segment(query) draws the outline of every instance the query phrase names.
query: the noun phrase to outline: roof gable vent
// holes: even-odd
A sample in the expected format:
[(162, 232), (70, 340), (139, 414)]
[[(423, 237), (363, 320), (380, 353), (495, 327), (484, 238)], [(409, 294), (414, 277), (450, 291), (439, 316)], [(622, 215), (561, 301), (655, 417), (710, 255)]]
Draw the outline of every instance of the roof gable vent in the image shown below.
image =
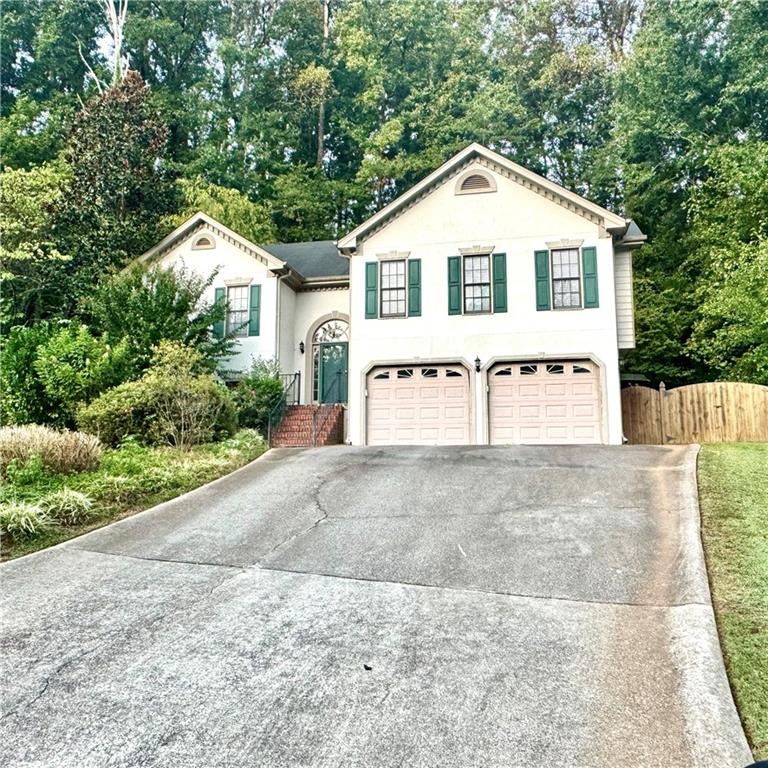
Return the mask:
[(472, 171), (460, 177), (456, 186), (456, 194), (467, 194), (492, 192), (496, 191), (496, 185), (494, 179), (488, 174), (476, 171)]

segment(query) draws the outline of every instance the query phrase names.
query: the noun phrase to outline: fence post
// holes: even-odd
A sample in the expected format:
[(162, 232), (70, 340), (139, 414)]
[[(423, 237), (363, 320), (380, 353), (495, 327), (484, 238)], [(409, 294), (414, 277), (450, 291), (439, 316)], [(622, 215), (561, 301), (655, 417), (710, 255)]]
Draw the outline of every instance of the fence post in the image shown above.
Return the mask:
[(663, 445), (667, 443), (666, 425), (666, 417), (665, 413), (666, 403), (666, 385), (662, 380), (659, 385), (659, 392), (660, 396), (659, 401), (659, 415), (661, 431), (661, 444)]

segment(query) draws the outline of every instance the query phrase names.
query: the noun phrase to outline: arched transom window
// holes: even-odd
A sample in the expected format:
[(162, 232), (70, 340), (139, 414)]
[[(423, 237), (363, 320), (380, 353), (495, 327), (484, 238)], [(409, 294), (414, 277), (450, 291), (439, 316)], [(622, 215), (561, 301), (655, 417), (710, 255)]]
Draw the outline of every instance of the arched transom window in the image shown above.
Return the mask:
[(320, 325), (315, 332), (313, 339), (313, 343), (317, 344), (344, 341), (348, 341), (348, 323), (343, 320), (334, 319)]

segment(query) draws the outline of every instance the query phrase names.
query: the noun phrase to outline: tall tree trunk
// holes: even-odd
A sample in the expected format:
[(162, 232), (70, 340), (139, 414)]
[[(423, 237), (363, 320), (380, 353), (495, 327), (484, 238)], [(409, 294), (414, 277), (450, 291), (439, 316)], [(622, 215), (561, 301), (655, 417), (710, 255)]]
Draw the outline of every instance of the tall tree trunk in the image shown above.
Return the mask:
[[(316, 164), (318, 168), (322, 168), (324, 153), (325, 112), (326, 100), (325, 93), (321, 97), (318, 109), (317, 136), (317, 155)], [(323, 27), (322, 60), (324, 65), (327, 49), (327, 42), (329, 34), (329, 0), (321, 0), (323, 13)]]

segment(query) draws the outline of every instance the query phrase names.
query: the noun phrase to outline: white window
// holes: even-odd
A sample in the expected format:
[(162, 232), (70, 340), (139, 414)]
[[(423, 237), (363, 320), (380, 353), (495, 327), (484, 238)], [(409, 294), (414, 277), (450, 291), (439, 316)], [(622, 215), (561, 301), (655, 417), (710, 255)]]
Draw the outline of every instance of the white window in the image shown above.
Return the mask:
[(248, 335), (249, 310), (248, 302), (249, 298), (249, 286), (243, 285), (241, 286), (231, 286), (227, 288), (227, 301), (228, 307), (226, 321), (227, 334), (232, 334), (238, 337), (243, 337)]
[(470, 313), (491, 312), (490, 255), (480, 255), (464, 256), (464, 313)]
[(381, 262), (381, 317), (404, 317), (406, 313), (406, 260), (387, 260)]
[(555, 250), (552, 251), (552, 283), (553, 305), (554, 309), (581, 308), (580, 271), (579, 248)]

